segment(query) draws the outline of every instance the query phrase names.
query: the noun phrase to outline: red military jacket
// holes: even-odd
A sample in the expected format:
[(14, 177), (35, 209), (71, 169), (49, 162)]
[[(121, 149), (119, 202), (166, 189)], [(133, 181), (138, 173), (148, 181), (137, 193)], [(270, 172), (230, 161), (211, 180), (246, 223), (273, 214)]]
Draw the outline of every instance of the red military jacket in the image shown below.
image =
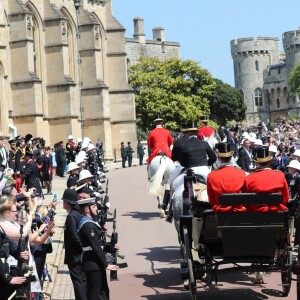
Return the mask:
[(261, 169), (258, 169), (251, 173), (247, 176), (246, 181), (244, 192), (249, 193), (277, 193), (282, 194), (283, 198), (283, 204), (266, 206), (251, 205), (248, 209), (251, 211), (266, 212), (273, 212), (287, 210), (287, 208), (284, 204), (288, 202), (289, 198), (289, 194), (288, 185), (283, 172), (277, 170), (273, 170), (269, 168), (265, 168)]
[(204, 140), (203, 136), (206, 137), (210, 137), (213, 133), (215, 137), (215, 133), (214, 128), (213, 128), (209, 126), (202, 126), (204, 127), (200, 127), (200, 129), (198, 131), (197, 138), (201, 140)]
[(148, 136), (148, 147), (153, 150), (147, 160), (148, 164), (150, 164), (152, 159), (156, 156), (161, 152), (165, 153), (170, 159), (172, 155), (170, 148), (173, 143), (173, 139), (171, 135), (170, 131), (162, 127), (158, 127), (150, 131), (150, 132)]
[(219, 195), (227, 193), (241, 193), (244, 188), (246, 176), (245, 172), (241, 169), (226, 165), (221, 167), (217, 170), (209, 173), (207, 180), (207, 187), (208, 199), (211, 204), (214, 211), (217, 212), (242, 211), (246, 211), (246, 208), (240, 205), (234, 206), (235, 207), (229, 206), (223, 206), (219, 205)]

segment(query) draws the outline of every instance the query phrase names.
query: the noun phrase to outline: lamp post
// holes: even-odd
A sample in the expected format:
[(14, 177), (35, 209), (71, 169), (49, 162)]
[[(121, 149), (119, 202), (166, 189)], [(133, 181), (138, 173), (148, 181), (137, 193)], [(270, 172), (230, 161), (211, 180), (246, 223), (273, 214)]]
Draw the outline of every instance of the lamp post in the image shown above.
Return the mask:
[(77, 57), (78, 73), (78, 81), (79, 95), (80, 115), (80, 120), (81, 134), (81, 138), (83, 138), (83, 110), (81, 94), (81, 65), (80, 46), (80, 42), (79, 44), (80, 38), (78, 18), (79, 12), (81, 5), (81, 0), (74, 0), (74, 4), (76, 12), (76, 33), (77, 49), (77, 53), (78, 59)]

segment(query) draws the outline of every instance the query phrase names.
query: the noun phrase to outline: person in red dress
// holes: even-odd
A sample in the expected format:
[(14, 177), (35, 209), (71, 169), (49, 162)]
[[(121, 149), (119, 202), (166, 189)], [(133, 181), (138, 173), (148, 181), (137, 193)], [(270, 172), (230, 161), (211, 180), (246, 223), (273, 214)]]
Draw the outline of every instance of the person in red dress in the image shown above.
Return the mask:
[(201, 126), (198, 132), (197, 137), (198, 139), (203, 140), (204, 140), (204, 137), (210, 137), (212, 134), (215, 138), (215, 131), (213, 127), (208, 126), (208, 116), (203, 116), (200, 118)]
[(231, 158), (234, 153), (231, 148), (229, 143), (219, 143), (215, 146), (218, 150), (218, 158), (220, 162), (220, 166), (218, 170), (212, 171), (208, 176), (207, 183), (207, 187), (208, 199), (212, 206), (212, 208), (215, 212), (246, 211), (246, 208), (240, 205), (234, 206), (225, 206), (219, 205), (219, 197), (221, 194), (234, 193), (241, 193), (244, 187), (246, 178), (246, 174), (243, 170), (229, 165), (231, 160)]
[(151, 131), (150, 132), (148, 136), (148, 143), (147, 141), (148, 146), (151, 150), (151, 154), (149, 156), (146, 163), (150, 164), (152, 159), (160, 153), (165, 153), (170, 159), (172, 156), (171, 146), (173, 145), (173, 139), (169, 130), (165, 129), (162, 125), (163, 123), (163, 119), (162, 118), (158, 118), (154, 120), (156, 127), (156, 128)]
[(249, 193), (277, 193), (282, 194), (283, 198), (283, 203), (278, 205), (261, 206), (257, 205), (250, 205), (248, 209), (251, 211), (266, 212), (270, 212), (283, 211), (288, 209), (285, 205), (289, 199), (289, 194), (288, 185), (284, 173), (278, 170), (271, 170), (270, 165), (272, 158), (269, 154), (269, 149), (266, 145), (265, 147), (258, 147), (256, 150), (256, 156), (255, 160), (257, 167), (254, 172), (249, 174), (246, 178), (246, 182), (244, 192)]

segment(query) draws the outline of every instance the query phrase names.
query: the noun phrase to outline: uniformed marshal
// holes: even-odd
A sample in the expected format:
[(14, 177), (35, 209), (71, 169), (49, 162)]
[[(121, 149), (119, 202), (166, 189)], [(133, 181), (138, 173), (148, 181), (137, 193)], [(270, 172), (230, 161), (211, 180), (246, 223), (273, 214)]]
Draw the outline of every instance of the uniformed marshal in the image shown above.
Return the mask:
[(109, 300), (109, 289), (107, 281), (106, 270), (112, 270), (114, 271), (118, 269), (118, 265), (108, 265), (106, 259), (104, 245), (102, 241), (103, 230), (98, 223), (93, 221), (93, 217), (97, 217), (97, 206), (94, 198), (89, 198), (78, 201), (83, 217), (79, 224), (78, 230), (83, 249), (82, 260), (82, 265), (83, 271), (86, 277), (87, 299), (90, 300)]

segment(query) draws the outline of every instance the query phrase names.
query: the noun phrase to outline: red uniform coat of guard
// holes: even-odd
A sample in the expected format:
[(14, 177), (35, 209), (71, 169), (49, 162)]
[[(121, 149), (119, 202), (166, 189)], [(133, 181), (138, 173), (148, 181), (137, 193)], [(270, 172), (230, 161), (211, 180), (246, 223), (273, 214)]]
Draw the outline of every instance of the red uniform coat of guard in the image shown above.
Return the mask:
[(247, 176), (246, 181), (244, 192), (249, 193), (277, 193), (282, 194), (283, 198), (283, 204), (276, 205), (264, 206), (253, 205), (249, 206), (249, 210), (252, 211), (267, 212), (280, 211), (287, 210), (287, 208), (284, 204), (288, 202), (289, 198), (289, 194), (288, 185), (283, 172), (270, 169), (266, 167), (266, 169), (257, 170)]
[(230, 166), (224, 166), (217, 170), (212, 172), (208, 175), (207, 184), (207, 190), (209, 202), (212, 204), (212, 207), (215, 212), (243, 211), (247, 210), (243, 206), (239, 205), (235, 207), (229, 206), (223, 206), (219, 205), (219, 197), (221, 194), (232, 193), (239, 193), (243, 190), (245, 183), (246, 175), (244, 171), (240, 169)]
[(205, 137), (209, 137), (213, 134), (215, 133), (214, 128), (213, 128), (209, 126), (205, 126), (201, 127), (198, 131), (197, 138), (201, 140), (204, 140), (203, 136)]
[(147, 163), (150, 164), (152, 159), (156, 156), (161, 152), (165, 153), (170, 159), (172, 157), (172, 153), (170, 149), (170, 147), (173, 143), (173, 139), (171, 135), (170, 131), (162, 127), (158, 127), (150, 131), (150, 132), (148, 136), (148, 147), (152, 149), (152, 151), (150, 155), (147, 160)]

